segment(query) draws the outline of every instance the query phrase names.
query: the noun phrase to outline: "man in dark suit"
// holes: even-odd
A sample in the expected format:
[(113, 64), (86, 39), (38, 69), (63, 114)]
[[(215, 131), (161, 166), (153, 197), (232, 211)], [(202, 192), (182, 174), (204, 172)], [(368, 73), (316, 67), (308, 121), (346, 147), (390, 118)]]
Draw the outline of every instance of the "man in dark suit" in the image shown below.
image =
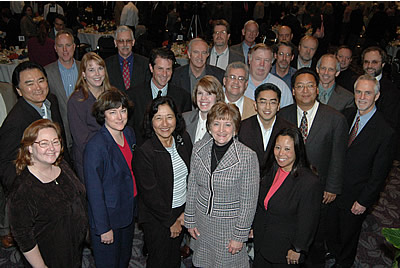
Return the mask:
[(336, 79), (336, 83), (349, 91), (353, 94), (354, 87), (354, 83), (357, 78), (357, 73), (354, 72), (350, 67), (352, 60), (352, 51), (348, 46), (342, 45), (344, 46), (341, 46), (336, 50), (335, 55), (337, 58), (340, 64), (340, 73), (337, 77)]
[(55, 42), (55, 50), (58, 56), (58, 60), (45, 66), (48, 77), (48, 81), (50, 92), (56, 96), (58, 101), (66, 135), (66, 148), (70, 151), (72, 147), (72, 138), (69, 127), (67, 112), (67, 102), (70, 96), (73, 92), (79, 75), (80, 63), (74, 59), (75, 45), (73, 35), (69, 32), (61, 29), (57, 34)]
[[(383, 68), (385, 65), (387, 57), (385, 51), (379, 47), (369, 47), (362, 52), (362, 61), (364, 72), (374, 77), (379, 81), (380, 87), (380, 94), (379, 98), (376, 102), (376, 106), (378, 110), (382, 113), (385, 119), (390, 126), (395, 130), (397, 135), (400, 135), (400, 93), (398, 89), (394, 83), (382, 73)], [(396, 157), (397, 160), (400, 160), (400, 145), (397, 150)]]
[(172, 83), (184, 89), (191, 94), (195, 86), (200, 79), (206, 75), (212, 75), (218, 79), (222, 85), (225, 71), (217, 67), (205, 63), (209, 55), (209, 50), (208, 45), (202, 38), (196, 38), (191, 40), (188, 46), (188, 50), (189, 64), (177, 68), (174, 72), (171, 83)]
[(340, 64), (336, 57), (332, 54), (325, 54), (319, 59), (317, 63), (316, 70), (319, 75), (319, 94), (318, 98), (321, 103), (326, 104), (330, 106), (340, 112), (342, 112), (347, 108), (354, 107), (354, 98), (353, 94), (346, 90), (335, 82), (335, 78), (339, 75), (340, 71)]
[(159, 96), (170, 96), (174, 101), (181, 113), (191, 110), (192, 106), (191, 101), (191, 95), (183, 89), (174, 85), (169, 82), (171, 78), (173, 70), (172, 68), (173, 62), (175, 58), (173, 53), (171, 50), (164, 48), (159, 48), (151, 50), (150, 61), (149, 67), (152, 74), (152, 77), (150, 81), (138, 85), (127, 92), (129, 97), (134, 102), (134, 109), (133, 114), (128, 124), (134, 128), (137, 141), (137, 145), (141, 145), (144, 141), (143, 121), (146, 109), (151, 100)]
[(213, 41), (214, 45), (211, 50), (210, 55), (211, 56), (207, 59), (207, 63), (213, 66), (215, 66), (225, 70), (230, 63), (239, 61), (244, 63), (245, 61), (244, 56), (229, 48), (228, 44), (230, 36), (230, 27), (228, 22), (223, 19), (213, 21)]
[(298, 46), (298, 53), (291, 62), (291, 66), (296, 69), (298, 70), (304, 67), (308, 67), (315, 71), (315, 69), (317, 61), (314, 57), (318, 47), (318, 39), (312, 36), (307, 35), (302, 38), (301, 39)]
[(248, 61), (248, 54), (249, 50), (257, 43), (255, 41), (259, 34), (259, 27), (258, 23), (253, 20), (249, 20), (244, 24), (244, 28), (242, 30), (242, 35), (244, 36), (244, 40), (240, 43), (236, 45), (231, 46), (230, 49), (237, 52), (243, 56), (247, 65)]
[(310, 162), (317, 170), (324, 191), (321, 209), (320, 221), (314, 243), (311, 247), (307, 262), (307, 267), (324, 267), (325, 263), (325, 251), (324, 244), (326, 237), (326, 216), (328, 205), (341, 193), (345, 151), (348, 139), (347, 124), (345, 117), (334, 109), (317, 101), (318, 90), (318, 77), (316, 73), (309, 68), (302, 68), (295, 73), (292, 80), (292, 85), (293, 95), (297, 103), (281, 109), (278, 115), (299, 127), (304, 139), (308, 158)]
[(276, 116), (280, 106), (281, 91), (278, 87), (270, 83), (260, 85), (256, 90), (254, 106), (257, 113), (249, 118), (242, 121), (238, 135), (240, 141), (257, 153), (260, 166), (260, 171), (262, 171), (272, 148), (272, 142), (277, 134), (282, 128), (291, 127), (296, 127), (284, 119)]
[(60, 14), (56, 14), (53, 23), (54, 27), (51, 28), (48, 37), (54, 40), (55, 40), (58, 32), (63, 30), (68, 31), (72, 34), (73, 34), (71, 29), (65, 28), (66, 22), (66, 17)]
[(124, 92), (128, 91), (137, 85), (141, 84), (150, 80), (150, 73), (148, 69), (148, 59), (140, 55), (132, 53), (132, 47), (134, 46), (135, 42), (134, 36), (132, 30), (126, 26), (119, 26), (116, 31), (114, 43), (118, 50), (118, 54), (109, 57), (105, 60), (110, 83), (113, 86)]
[[(15, 69), (13, 73), (13, 86), (15, 87), (20, 98), (9, 113), (0, 129), (0, 166), (0, 180), (5, 191), (9, 193), (16, 176), (16, 171), (14, 161), (16, 159), (18, 150), (23, 133), (28, 126), (35, 121), (44, 118), (48, 118), (59, 124), (63, 130), (63, 126), (61, 116), (59, 110), (57, 99), (54, 95), (48, 94), (49, 90), (46, 73), (42, 66), (32, 62), (28, 61), (19, 64)], [(13, 241), (10, 237), (8, 225), (2, 230), (0, 230), (1, 238), (4, 247), (8, 247), (13, 245)], [(5, 208), (1, 207), (0, 213), (2, 217), (6, 217)], [(0, 198), (4, 202), (4, 193)], [(63, 132), (63, 137), (65, 141), (65, 135)]]
[(380, 86), (378, 81), (373, 77), (367, 74), (359, 77), (355, 84), (355, 101), (357, 108), (349, 111), (347, 118), (351, 130), (345, 157), (346, 165), (343, 172), (344, 180), (342, 193), (330, 207), (328, 215), (328, 231), (329, 235), (328, 244), (329, 251), (336, 260), (334, 267), (351, 267), (355, 259), (359, 237), (362, 228), (362, 224), (372, 206), (378, 198), (392, 165), (395, 133), (376, 107), (376, 102), (380, 96)]

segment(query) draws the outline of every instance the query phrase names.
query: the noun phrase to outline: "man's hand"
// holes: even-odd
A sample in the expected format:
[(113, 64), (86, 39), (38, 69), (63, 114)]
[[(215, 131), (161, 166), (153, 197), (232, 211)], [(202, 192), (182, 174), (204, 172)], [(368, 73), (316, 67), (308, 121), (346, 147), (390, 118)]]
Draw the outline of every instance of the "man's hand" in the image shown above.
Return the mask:
[(356, 215), (360, 215), (364, 213), (366, 209), (367, 208), (361, 205), (356, 201), (355, 201), (351, 209), (351, 212)]
[(325, 191), (324, 190), (323, 201), (321, 201), (325, 204), (328, 204), (335, 200), (336, 196), (336, 194)]

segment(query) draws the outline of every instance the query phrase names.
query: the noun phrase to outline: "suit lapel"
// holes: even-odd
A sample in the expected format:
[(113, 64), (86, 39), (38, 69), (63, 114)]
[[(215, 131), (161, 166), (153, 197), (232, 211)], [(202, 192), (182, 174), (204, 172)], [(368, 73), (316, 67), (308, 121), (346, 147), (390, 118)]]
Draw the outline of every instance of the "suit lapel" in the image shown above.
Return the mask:
[(214, 172), (215, 173), (222, 172), (230, 168), (239, 163), (239, 160), (237, 148), (237, 142), (234, 140), (232, 144), (231, 144), (226, 152), (222, 158), (221, 161), (216, 168)]
[(322, 105), (324, 105), (320, 103), (311, 127), (311, 128), (307, 137), (307, 143), (312, 142), (313, 139), (318, 136), (318, 132), (319, 132), (324, 123), (324, 111)]
[(213, 138), (209, 138), (211, 139), (201, 147), (200, 147), (196, 153), (200, 159), (201, 162), (204, 169), (206, 170), (209, 175), (211, 175), (211, 169), (210, 171), (211, 165), (211, 151), (213, 143)]
[(371, 134), (371, 131), (368, 129), (375, 130), (376, 130), (377, 120), (377, 110), (374, 114), (363, 128), (359, 133), (351, 144), (349, 148), (358, 144), (359, 143), (363, 143), (364, 141), (365, 140), (369, 138)]

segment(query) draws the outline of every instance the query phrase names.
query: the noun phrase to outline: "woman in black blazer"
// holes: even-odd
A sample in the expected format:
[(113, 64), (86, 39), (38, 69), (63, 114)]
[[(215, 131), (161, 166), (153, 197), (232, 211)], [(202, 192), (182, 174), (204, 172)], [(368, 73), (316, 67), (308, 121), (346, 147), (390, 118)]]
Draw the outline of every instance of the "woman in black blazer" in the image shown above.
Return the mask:
[(186, 202), (187, 177), (189, 172), (192, 144), (189, 136), (185, 130), (185, 123), (172, 98), (167, 97), (158, 97), (152, 101), (148, 107), (144, 120), (144, 126), (147, 139), (135, 153), (134, 164), (135, 162), (134, 173), (137, 180), (138, 189), (139, 221), (143, 229), (145, 243), (148, 251), (147, 268), (170, 267), (180, 267), (180, 246), (183, 236), (183, 214)]
[(318, 178), (312, 171), (308, 162), (302, 136), (298, 129), (292, 128), (284, 128), (277, 135), (274, 142), (275, 146), (266, 165), (265, 174), (261, 181), (256, 214), (253, 224), (255, 256), (253, 267), (283, 267), (287, 265), (291, 267), (297, 267), (303, 260), (313, 239), (318, 224), (319, 210), (322, 199), (322, 190)]

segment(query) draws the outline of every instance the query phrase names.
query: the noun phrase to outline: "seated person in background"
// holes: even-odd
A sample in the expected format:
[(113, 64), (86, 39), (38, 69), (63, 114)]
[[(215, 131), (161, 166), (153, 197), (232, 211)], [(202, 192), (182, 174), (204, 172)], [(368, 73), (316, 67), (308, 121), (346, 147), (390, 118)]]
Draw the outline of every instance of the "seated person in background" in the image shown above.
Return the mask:
[(6, 48), (8, 48), (11, 46), (15, 46), (19, 44), (18, 37), (20, 33), (20, 29), (18, 23), (11, 13), (10, 9), (6, 8), (2, 8), (1, 13), (2, 21), (4, 24), (1, 30), (6, 33), (5, 40)]
[(21, 34), (22, 35), (24, 36), (25, 40), (25, 45), (29, 39), (30, 38), (37, 35), (37, 26), (33, 20), (33, 10), (31, 6), (27, 4), (25, 4), (22, 11), (23, 16), (20, 22)]
[(59, 14), (56, 14), (53, 22), (53, 26), (51, 29), (49, 33), (49, 38), (55, 40), (56, 37), (58, 32), (62, 30), (64, 30), (68, 31), (72, 33), (72, 30), (68, 28), (65, 28), (66, 23), (66, 19), (63, 15)]
[(40, 64), (41, 66), (45, 66), (57, 60), (57, 55), (54, 49), (55, 44), (54, 40), (53, 40), (48, 37), (50, 26), (47, 21), (42, 21), (39, 25), (39, 32), (37, 37), (33, 37), (27, 41), (29, 60), (36, 63)]

